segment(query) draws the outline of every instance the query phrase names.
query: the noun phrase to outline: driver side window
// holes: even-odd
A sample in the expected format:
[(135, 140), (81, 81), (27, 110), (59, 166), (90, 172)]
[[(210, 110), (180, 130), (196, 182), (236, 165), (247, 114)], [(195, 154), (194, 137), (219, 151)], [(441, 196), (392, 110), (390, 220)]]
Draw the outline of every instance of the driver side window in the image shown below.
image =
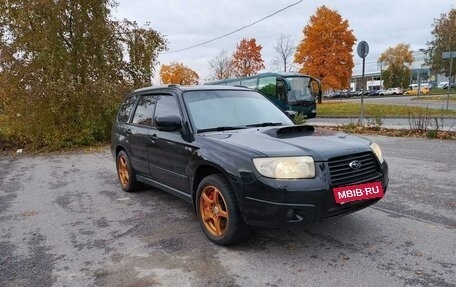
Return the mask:
[(172, 116), (176, 116), (180, 118), (181, 118), (181, 114), (180, 111), (179, 106), (174, 96), (168, 95), (159, 95), (157, 101), (157, 106), (155, 112), (155, 118), (159, 117)]

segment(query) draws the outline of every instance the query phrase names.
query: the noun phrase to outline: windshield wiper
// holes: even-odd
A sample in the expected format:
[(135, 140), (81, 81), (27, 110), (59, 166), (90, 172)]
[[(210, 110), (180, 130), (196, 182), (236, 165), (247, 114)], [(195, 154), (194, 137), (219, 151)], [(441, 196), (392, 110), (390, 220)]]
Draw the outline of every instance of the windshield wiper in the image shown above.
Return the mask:
[(221, 126), (212, 128), (199, 129), (198, 128), (197, 133), (207, 132), (214, 131), (224, 131), (231, 130), (244, 129), (247, 127), (239, 126)]
[(247, 125), (247, 127), (262, 127), (275, 126), (279, 126), (283, 124), (279, 122), (274, 123), (272, 122), (262, 122), (264, 123), (260, 123)]

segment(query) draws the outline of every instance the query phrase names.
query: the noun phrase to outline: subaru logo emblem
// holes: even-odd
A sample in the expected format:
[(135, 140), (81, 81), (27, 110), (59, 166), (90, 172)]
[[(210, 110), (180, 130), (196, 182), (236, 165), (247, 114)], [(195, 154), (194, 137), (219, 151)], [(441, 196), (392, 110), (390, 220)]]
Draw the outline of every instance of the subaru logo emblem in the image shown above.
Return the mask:
[(360, 161), (356, 160), (353, 161), (349, 163), (349, 167), (355, 170), (359, 169), (362, 165), (362, 163)]

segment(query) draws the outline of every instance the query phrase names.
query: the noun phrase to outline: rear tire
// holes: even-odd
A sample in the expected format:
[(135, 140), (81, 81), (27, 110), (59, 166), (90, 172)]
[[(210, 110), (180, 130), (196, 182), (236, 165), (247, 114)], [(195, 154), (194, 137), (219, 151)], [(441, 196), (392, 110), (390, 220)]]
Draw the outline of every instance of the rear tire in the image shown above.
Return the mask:
[(117, 156), (116, 163), (117, 172), (119, 181), (122, 188), (125, 192), (133, 192), (137, 190), (138, 183), (137, 182), (135, 173), (130, 163), (127, 153), (123, 150), (121, 150), (118, 154)]
[(198, 219), (204, 232), (209, 239), (216, 244), (226, 246), (231, 245), (238, 242), (248, 235), (249, 231), (249, 227), (243, 221), (235, 195), (230, 183), (222, 174), (213, 174), (203, 179), (199, 185), (196, 198), (196, 207)]

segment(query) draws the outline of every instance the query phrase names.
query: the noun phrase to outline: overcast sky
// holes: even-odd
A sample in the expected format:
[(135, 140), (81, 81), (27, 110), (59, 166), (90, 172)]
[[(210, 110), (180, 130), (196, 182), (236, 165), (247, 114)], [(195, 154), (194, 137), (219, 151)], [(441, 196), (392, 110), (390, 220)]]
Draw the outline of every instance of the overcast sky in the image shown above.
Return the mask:
[[(370, 50), (366, 60), (366, 72), (377, 71), (377, 59), (384, 50), (401, 42), (410, 43), (412, 50), (426, 49), (426, 42), (430, 40), (433, 18), (439, 18), (441, 13), (446, 13), (456, 5), (454, 0), (414, 0), (376, 0), (372, 1), (360, 0), (337, 0), (327, 1), (305, 0), (299, 4), (277, 14), (253, 26), (211, 43), (185, 51), (160, 55), (159, 60), (161, 64), (168, 64), (174, 61), (181, 62), (198, 73), (202, 82), (211, 75), (208, 62), (225, 48), (231, 55), (242, 38), (255, 38), (262, 47), (262, 56), (267, 70), (271, 68), (272, 61), (276, 54), (273, 48), (281, 34), (290, 36), (296, 45), (303, 37), (302, 29), (308, 24), (310, 16), (315, 14), (317, 8), (324, 5), (333, 10), (337, 10), (343, 19), (347, 19), (357, 39), (354, 49), (355, 68), (354, 73), (361, 73), (362, 60), (356, 55), (356, 44), (363, 40), (369, 44)], [(170, 51), (182, 49), (211, 39), (230, 32), (294, 3), (299, 0), (266, 1), (256, 0), (217, 0), (170, 0), (166, 1), (146, 0), (118, 0), (119, 4), (113, 12), (113, 16), (119, 19), (125, 18), (136, 21), (140, 24), (150, 22), (152, 28), (168, 38)], [(156, 84), (160, 66), (156, 70)]]

